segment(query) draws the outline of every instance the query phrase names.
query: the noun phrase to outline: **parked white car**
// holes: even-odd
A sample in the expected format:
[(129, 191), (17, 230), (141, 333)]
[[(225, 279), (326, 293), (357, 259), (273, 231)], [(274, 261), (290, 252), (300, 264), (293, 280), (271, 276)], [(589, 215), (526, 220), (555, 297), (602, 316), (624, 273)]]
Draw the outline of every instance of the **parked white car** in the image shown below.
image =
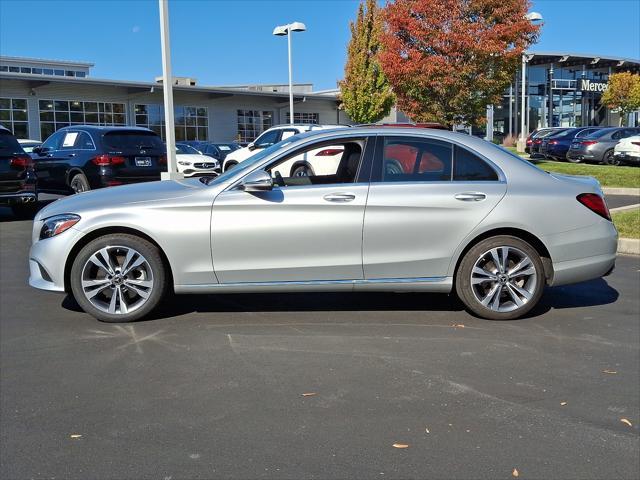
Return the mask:
[(614, 149), (614, 157), (615, 164), (626, 163), (631, 163), (640, 164), (640, 135), (633, 136), (621, 139), (616, 145)]
[[(339, 128), (347, 128), (347, 125), (326, 125), (304, 124), (287, 124), (272, 127), (261, 134), (256, 140), (245, 147), (228, 154), (223, 163), (223, 172), (231, 168), (244, 161), (256, 153), (266, 148), (287, 138), (297, 134), (310, 131), (334, 129)], [(287, 177), (292, 176), (305, 176), (310, 172), (314, 172), (319, 175), (322, 174), (318, 162), (313, 162), (314, 153), (310, 152), (304, 159), (293, 159), (285, 165), (281, 165), (279, 170), (282, 175)], [(324, 166), (331, 163), (327, 156), (336, 156), (335, 161), (339, 162), (341, 151), (336, 150), (332, 155), (328, 152), (324, 152), (322, 156), (324, 156), (322, 164)], [(285, 172), (286, 167), (291, 169)]]
[(187, 144), (179, 143), (176, 144), (177, 154), (177, 163), (178, 171), (183, 173), (186, 177), (210, 174), (220, 174), (220, 166), (219, 161), (209, 156), (203, 154), (193, 147)]

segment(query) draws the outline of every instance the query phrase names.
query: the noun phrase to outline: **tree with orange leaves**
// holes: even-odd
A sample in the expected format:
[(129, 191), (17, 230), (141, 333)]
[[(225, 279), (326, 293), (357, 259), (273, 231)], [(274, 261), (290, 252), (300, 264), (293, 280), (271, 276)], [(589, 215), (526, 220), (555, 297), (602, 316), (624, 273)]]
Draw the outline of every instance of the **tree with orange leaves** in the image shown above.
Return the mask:
[(450, 126), (455, 124), (478, 125), (484, 124), (487, 104), (497, 104), (512, 80), (523, 52), (529, 45), (537, 40), (539, 26), (533, 25), (526, 17), (530, 5), (528, 0), (396, 0), (387, 4), (384, 10), (385, 30), (381, 37), (383, 48), (378, 59), (397, 98), (399, 108), (417, 122), (434, 120)]

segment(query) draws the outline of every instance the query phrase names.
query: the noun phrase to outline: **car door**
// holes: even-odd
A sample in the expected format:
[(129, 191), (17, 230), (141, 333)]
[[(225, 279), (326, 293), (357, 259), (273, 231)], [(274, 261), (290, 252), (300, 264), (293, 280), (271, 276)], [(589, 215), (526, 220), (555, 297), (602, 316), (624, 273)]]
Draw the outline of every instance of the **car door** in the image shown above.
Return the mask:
[(66, 186), (65, 169), (61, 167), (61, 163), (67, 154), (60, 149), (67, 132), (63, 130), (54, 133), (47, 139), (33, 156), (34, 160), (34, 169), (37, 175), (39, 190), (47, 192), (63, 192), (67, 190)]
[(499, 202), (506, 193), (506, 184), (501, 172), (492, 164), (464, 147), (440, 140), (414, 136), (379, 136), (371, 182), (365, 214), (363, 237), (363, 265), (365, 279), (445, 277), (451, 260), (456, 249), (465, 238)]
[[(234, 186), (218, 195), (214, 203), (212, 215), (212, 248), (215, 272), (220, 283), (267, 282), (305, 282), (351, 280), (362, 279), (362, 232), (365, 206), (369, 184), (368, 180), (373, 152), (373, 143), (366, 136), (344, 140), (345, 152), (341, 164), (334, 175), (303, 177), (283, 177), (277, 173), (278, 164), (319, 146), (315, 141), (288, 154), (284, 154), (264, 168), (275, 177), (275, 187), (270, 191), (248, 193)], [(351, 283), (345, 282), (347, 289)]]

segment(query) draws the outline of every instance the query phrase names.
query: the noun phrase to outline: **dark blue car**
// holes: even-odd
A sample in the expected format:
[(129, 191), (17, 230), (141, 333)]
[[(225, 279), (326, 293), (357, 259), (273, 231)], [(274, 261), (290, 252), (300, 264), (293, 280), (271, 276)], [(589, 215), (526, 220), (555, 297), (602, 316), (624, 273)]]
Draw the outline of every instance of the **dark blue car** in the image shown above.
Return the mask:
[(51, 135), (41, 146), (34, 148), (32, 155), (38, 179), (38, 189), (43, 192), (56, 193), (77, 193), (98, 188), (139, 182), (159, 180), (161, 171), (166, 170), (166, 149), (160, 137), (150, 129), (135, 127), (119, 127), (78, 125), (62, 128)]
[(542, 139), (542, 142), (539, 148), (539, 153), (548, 158), (558, 160), (566, 160), (566, 156), (572, 142), (576, 138), (580, 138), (585, 137), (601, 129), (598, 127), (579, 127), (567, 129), (555, 134), (550, 135)]

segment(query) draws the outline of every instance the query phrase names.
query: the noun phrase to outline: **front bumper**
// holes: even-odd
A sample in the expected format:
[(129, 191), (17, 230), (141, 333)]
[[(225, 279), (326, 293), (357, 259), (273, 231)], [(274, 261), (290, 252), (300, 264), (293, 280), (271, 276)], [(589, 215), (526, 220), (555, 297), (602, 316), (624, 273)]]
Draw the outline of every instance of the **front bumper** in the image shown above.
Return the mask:
[(37, 240), (42, 225), (42, 221), (34, 221), (33, 233), (33, 237), (36, 241), (32, 244), (29, 255), (29, 265), (30, 269), (29, 284), (33, 287), (44, 290), (61, 292), (65, 291), (64, 277), (66, 260), (69, 256), (74, 245), (82, 237), (83, 233), (78, 230), (71, 228), (57, 236), (41, 240)]
[(614, 152), (614, 156), (625, 162), (634, 163), (640, 163), (640, 154), (636, 154), (635, 152), (623, 152), (617, 151), (619, 152)]

